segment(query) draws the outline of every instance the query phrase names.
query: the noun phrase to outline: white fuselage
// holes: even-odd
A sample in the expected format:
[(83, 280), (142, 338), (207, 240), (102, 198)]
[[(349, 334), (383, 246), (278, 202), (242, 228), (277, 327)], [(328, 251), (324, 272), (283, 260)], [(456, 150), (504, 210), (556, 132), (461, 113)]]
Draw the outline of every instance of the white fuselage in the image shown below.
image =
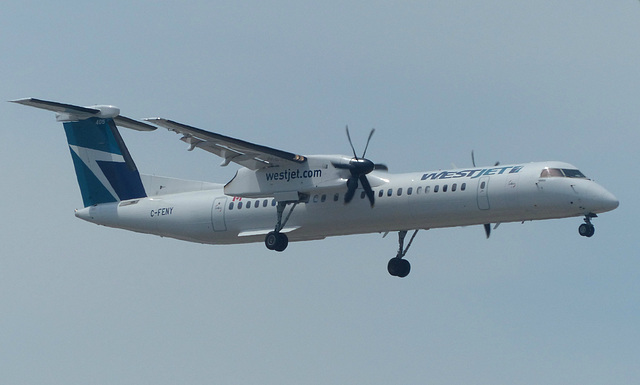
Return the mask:
[[(617, 198), (593, 181), (585, 178), (541, 176), (541, 171), (547, 168), (576, 169), (569, 164), (557, 162), (540, 162), (515, 165), (400, 174), (374, 171), (368, 175), (375, 194), (375, 206), (371, 208), (362, 190), (358, 189), (352, 203), (346, 204), (342, 201), (347, 188), (343, 186), (310, 195), (307, 202), (300, 203), (296, 206), (282, 231), (292, 241), (310, 240), (339, 235), (448, 227), (581, 216), (609, 211), (618, 206)], [(210, 189), (153, 196), (133, 200), (95, 205), (76, 211), (76, 217), (101, 225), (202, 243), (215, 244), (231, 244), (263, 241), (266, 233), (274, 230), (276, 219), (275, 199), (271, 198), (242, 198), (226, 195), (220, 185)], [(285, 218), (293, 205), (288, 205), (284, 213)]]

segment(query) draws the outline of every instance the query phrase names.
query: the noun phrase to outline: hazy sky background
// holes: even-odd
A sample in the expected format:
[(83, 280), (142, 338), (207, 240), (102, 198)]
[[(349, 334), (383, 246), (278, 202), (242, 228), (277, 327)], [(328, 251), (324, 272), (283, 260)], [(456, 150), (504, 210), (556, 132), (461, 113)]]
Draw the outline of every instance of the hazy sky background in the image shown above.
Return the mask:
[[(317, 384), (340, 383), (383, 384), (637, 384), (640, 380), (640, 264), (638, 253), (638, 145), (640, 138), (640, 1), (352, 1), (296, 2), (136, 1), (82, 2), (64, 1), (4, 1), (0, 15), (0, 100), (35, 97), (82, 105), (114, 104), (132, 118), (162, 116), (216, 132), (302, 154), (351, 153), (343, 128), (349, 123), (356, 147), (361, 150), (371, 126), (377, 128), (367, 158), (387, 164), (393, 173), (471, 165), (470, 151), (474, 148), (478, 165), (546, 160), (568, 161), (619, 197), (620, 207), (595, 219), (596, 235), (589, 240), (578, 235), (579, 218), (501, 225), (487, 242), (481, 226), (420, 232), (407, 256), (413, 269), (405, 280), (389, 276), (385, 266), (397, 249), (397, 236), (373, 234), (291, 244), (285, 253), (269, 252), (263, 245), (207, 246), (95, 226), (74, 218), (73, 210), (82, 204), (64, 134), (53, 113), (2, 102), (1, 156), (2, 170), (0, 286), (0, 382), (8, 384)], [(231, 179), (237, 166), (219, 167), (220, 159), (203, 151), (188, 152), (178, 136), (163, 129), (145, 133), (121, 130), (141, 172), (219, 182)]]

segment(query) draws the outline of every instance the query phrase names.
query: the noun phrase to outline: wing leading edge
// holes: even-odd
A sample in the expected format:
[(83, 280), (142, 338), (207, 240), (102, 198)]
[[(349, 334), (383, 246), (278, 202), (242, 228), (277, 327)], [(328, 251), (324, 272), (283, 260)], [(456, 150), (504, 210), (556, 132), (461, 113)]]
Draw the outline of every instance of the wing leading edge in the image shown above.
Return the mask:
[(181, 140), (188, 144), (190, 151), (196, 148), (200, 148), (223, 158), (222, 166), (227, 166), (231, 161), (252, 170), (285, 165), (298, 165), (306, 162), (307, 158), (303, 156), (288, 152), (260, 145), (214, 133), (170, 120), (161, 118), (147, 118), (146, 121), (183, 135)]

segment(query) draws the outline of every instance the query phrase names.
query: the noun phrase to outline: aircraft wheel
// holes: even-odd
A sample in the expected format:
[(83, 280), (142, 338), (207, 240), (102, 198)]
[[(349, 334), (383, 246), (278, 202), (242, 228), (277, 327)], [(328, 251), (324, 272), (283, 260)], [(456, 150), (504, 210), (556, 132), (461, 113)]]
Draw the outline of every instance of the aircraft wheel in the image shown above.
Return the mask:
[(405, 259), (397, 258), (392, 258), (388, 264), (388, 272), (393, 276), (401, 277), (402, 278), (407, 276), (410, 272), (411, 267), (409, 261)]
[(579, 227), (579, 234), (582, 236), (588, 237), (592, 237), (595, 233), (595, 229), (593, 225), (584, 223), (586, 224), (581, 224)]
[(278, 241), (279, 237), (277, 236), (280, 234), (273, 231), (267, 234), (265, 238), (265, 246), (270, 250), (275, 250), (277, 245), (278, 245)]
[(277, 237), (278, 239), (276, 244), (274, 248), (275, 251), (281, 252), (285, 250), (287, 248), (288, 244), (288, 238), (286, 234), (281, 233), (277, 233)]

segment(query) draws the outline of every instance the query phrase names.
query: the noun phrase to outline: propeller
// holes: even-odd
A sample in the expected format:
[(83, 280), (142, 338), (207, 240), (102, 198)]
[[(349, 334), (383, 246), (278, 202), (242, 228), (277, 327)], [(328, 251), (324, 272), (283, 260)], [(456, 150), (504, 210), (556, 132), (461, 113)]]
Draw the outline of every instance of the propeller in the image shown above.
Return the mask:
[[(476, 165), (475, 159), (474, 152), (472, 149), (471, 153), (472, 163), (474, 167), (478, 167)], [(494, 167), (498, 167), (496, 166), (500, 165), (500, 161), (496, 161), (494, 165)]]
[(347, 181), (347, 191), (344, 200), (345, 204), (350, 202), (353, 198), (356, 190), (360, 184), (364, 190), (370, 202), (371, 207), (373, 207), (375, 203), (374, 193), (368, 180), (366, 175), (375, 169), (386, 169), (386, 166), (382, 165), (377, 165), (365, 158), (369, 143), (376, 129), (371, 130), (361, 157), (358, 157), (352, 142), (349, 131), (348, 126), (346, 126), (346, 132), (348, 140), (353, 152), (354, 157), (350, 160), (348, 164), (340, 163), (333, 163), (334, 167), (349, 170), (351, 174)]

